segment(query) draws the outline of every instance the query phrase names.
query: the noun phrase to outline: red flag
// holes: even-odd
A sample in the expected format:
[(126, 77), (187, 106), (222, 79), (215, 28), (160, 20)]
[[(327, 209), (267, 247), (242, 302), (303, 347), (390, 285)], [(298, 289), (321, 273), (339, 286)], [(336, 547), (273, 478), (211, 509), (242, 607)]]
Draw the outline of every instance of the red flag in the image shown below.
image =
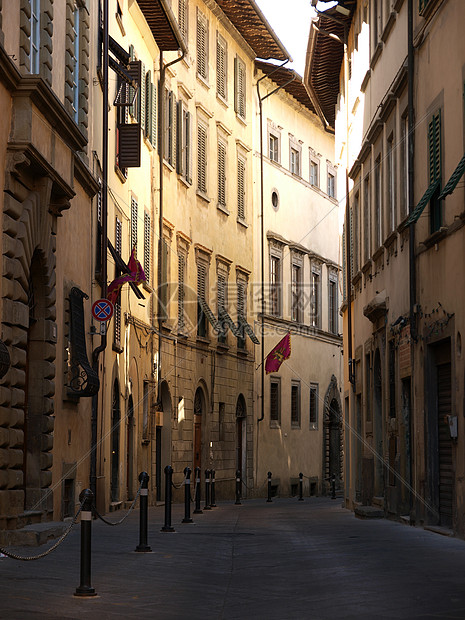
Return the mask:
[(135, 247), (131, 253), (128, 263), (128, 268), (131, 273), (126, 273), (112, 281), (107, 290), (107, 299), (114, 304), (116, 301), (123, 285), (128, 282), (133, 282), (137, 284), (146, 281), (146, 277), (139, 261), (135, 257)]
[(272, 350), (268, 355), (266, 359), (265, 365), (265, 369), (267, 374), (278, 371), (283, 361), (289, 358), (291, 353), (290, 331), (284, 337)]

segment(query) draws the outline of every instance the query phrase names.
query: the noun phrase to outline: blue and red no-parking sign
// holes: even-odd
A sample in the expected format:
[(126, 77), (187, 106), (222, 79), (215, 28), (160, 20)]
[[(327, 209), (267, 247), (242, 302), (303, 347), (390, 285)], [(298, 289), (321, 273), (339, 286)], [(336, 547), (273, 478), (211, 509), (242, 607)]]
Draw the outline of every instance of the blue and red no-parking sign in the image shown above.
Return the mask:
[(107, 299), (99, 299), (93, 303), (92, 308), (92, 314), (95, 320), (103, 322), (110, 320), (112, 318), (114, 310), (113, 304)]

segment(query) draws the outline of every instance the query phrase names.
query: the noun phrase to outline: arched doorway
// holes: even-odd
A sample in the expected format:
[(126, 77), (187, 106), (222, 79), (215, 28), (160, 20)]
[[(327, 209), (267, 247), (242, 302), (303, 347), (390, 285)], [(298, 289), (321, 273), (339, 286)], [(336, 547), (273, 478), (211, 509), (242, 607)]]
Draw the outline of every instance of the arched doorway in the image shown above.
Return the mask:
[(134, 500), (134, 431), (135, 427), (134, 408), (132, 393), (128, 400), (127, 429), (126, 454), (126, 468), (127, 490), (127, 500)]
[(374, 373), (373, 382), (374, 389), (373, 394), (373, 420), (374, 448), (375, 452), (374, 461), (374, 495), (379, 497), (384, 495), (384, 464), (383, 441), (383, 419), (382, 396), (382, 377), (381, 358), (379, 349), (376, 350), (374, 358), (373, 373)]
[(121, 417), (119, 380), (115, 379), (113, 388), (112, 407), (110, 445), (111, 454), (110, 463), (110, 496), (110, 502), (119, 502), (119, 475), (120, 453), (120, 429)]
[(47, 383), (51, 384), (44, 375), (44, 346), (45, 300), (46, 274), (44, 257), (40, 251), (36, 250), (32, 256), (28, 287), (29, 322), (27, 332), (26, 383), (25, 403), (23, 467), (24, 485), (24, 510), (45, 510), (46, 506), (42, 502), (47, 492), (42, 483), (42, 470), (48, 469), (51, 465), (51, 453), (47, 454), (42, 452), (44, 413), (43, 409), (44, 395), (49, 397), (54, 394), (47, 391)]
[(336, 484), (336, 489), (342, 489), (343, 473), (342, 461), (344, 440), (342, 410), (338, 385), (336, 377), (332, 375), (331, 380), (325, 395), (324, 402), (323, 429), (323, 479), (321, 487), (323, 492), (328, 492), (330, 489), (330, 482), (333, 475), (335, 476)]
[(205, 413), (206, 409), (205, 402), (205, 396), (201, 387), (198, 387), (195, 394), (194, 401), (194, 422), (193, 445), (193, 466), (202, 469), (202, 417)]
[(236, 405), (236, 469), (241, 473), (241, 480), (245, 474), (246, 476), (246, 415), (247, 417), (246, 405), (244, 396), (241, 393), (238, 397)]

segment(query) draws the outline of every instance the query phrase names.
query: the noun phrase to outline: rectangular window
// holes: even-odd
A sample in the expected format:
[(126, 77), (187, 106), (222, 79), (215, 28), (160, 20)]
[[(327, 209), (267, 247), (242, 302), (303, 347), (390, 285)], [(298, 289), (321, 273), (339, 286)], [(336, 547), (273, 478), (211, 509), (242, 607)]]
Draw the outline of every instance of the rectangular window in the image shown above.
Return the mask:
[(31, 63), (30, 70), (32, 74), (39, 74), (40, 40), (40, 0), (31, 0), (31, 16), (30, 53), (30, 59)]
[(237, 56), (235, 60), (235, 113), (243, 119), (246, 117), (246, 67), (244, 62)]
[(353, 237), (355, 241), (354, 246), (354, 257), (353, 268), (354, 274), (358, 272), (360, 265), (360, 251), (361, 247), (360, 230), (360, 207), (359, 192), (357, 192), (354, 197), (353, 208)]
[(197, 133), (197, 183), (198, 191), (204, 194), (207, 194), (207, 131), (205, 127), (199, 123)]
[(375, 249), (377, 249), (381, 246), (382, 240), (382, 209), (381, 194), (382, 180), (381, 157), (376, 158), (374, 174), (374, 203), (373, 208), (374, 212), (375, 238)]
[(291, 427), (300, 427), (300, 382), (293, 381), (291, 385)]
[(387, 172), (388, 194), (389, 222), (390, 232), (394, 231), (396, 226), (396, 185), (395, 162), (394, 139), (394, 134), (392, 134), (388, 137), (387, 144), (388, 151), (387, 156)]
[(298, 322), (303, 322), (302, 294), (302, 268), (300, 264), (292, 263), (291, 282), (291, 289), (292, 299), (291, 316), (292, 320)]
[[(120, 293), (114, 305), (114, 317), (113, 321), (114, 329), (114, 340), (113, 345), (117, 350), (121, 350), (121, 293)], [(115, 224), (115, 249), (119, 256), (121, 256), (122, 250), (122, 222), (116, 217)], [(119, 277), (121, 274), (118, 268), (115, 268), (115, 278)]]
[(320, 303), (320, 296), (321, 280), (320, 273), (317, 269), (313, 268), (311, 275), (311, 324), (313, 327), (320, 328), (321, 326)]
[(178, 20), (179, 28), (185, 42), (187, 42), (188, 38), (188, 17), (187, 4), (187, 0), (178, 0)]
[(184, 306), (185, 292), (185, 277), (186, 261), (186, 257), (183, 253), (179, 252), (178, 255), (178, 332), (183, 333), (185, 328), (185, 310)]
[(144, 272), (148, 283), (150, 283), (151, 267), (151, 218), (148, 212), (145, 210), (144, 215)]
[(136, 247), (136, 257), (137, 255), (138, 228), (138, 204), (137, 199), (133, 196), (131, 196), (131, 251)]
[(296, 149), (291, 147), (290, 152), (290, 169), (291, 173), (300, 176), (300, 152)]
[(218, 205), (224, 208), (226, 207), (226, 147), (222, 142), (218, 142)]
[(318, 430), (318, 384), (310, 384), (310, 393), (309, 416), (309, 422), (311, 430)]
[(227, 97), (227, 46), (226, 42), (221, 35), (217, 34), (216, 74), (217, 80), (217, 94), (222, 100), (226, 101)]
[(338, 290), (337, 276), (331, 274), (329, 278), (328, 287), (328, 296), (329, 318), (329, 332), (336, 334), (338, 333)]
[(364, 191), (363, 195), (364, 201), (364, 207), (363, 205), (364, 215), (363, 227), (364, 233), (364, 262), (366, 263), (369, 259), (371, 255), (371, 242), (370, 244), (371, 236), (371, 221), (370, 198), (370, 181), (368, 173), (364, 182)]
[(246, 178), (245, 180), (246, 172), (246, 167), (245, 162), (242, 158), (238, 158), (237, 163), (237, 195), (238, 215), (238, 219), (245, 222), (245, 210), (246, 198), (245, 194), (246, 186)]
[(165, 90), (165, 129), (163, 151), (165, 160), (170, 166), (174, 166), (175, 160), (175, 145), (174, 141), (175, 133), (175, 121), (176, 113), (175, 109), (176, 103), (174, 93), (171, 91)]
[(280, 422), (281, 414), (281, 399), (280, 378), (271, 378), (270, 383), (270, 426), (279, 426)]
[(335, 196), (335, 175), (330, 172), (328, 172), (327, 177), (327, 192), (328, 196), (334, 198)]
[(279, 163), (279, 138), (273, 134), (269, 134), (269, 159), (278, 163)]
[(198, 299), (197, 304), (197, 336), (204, 338), (207, 338), (207, 318), (203, 310), (200, 300), (206, 302), (207, 286), (207, 265), (202, 262), (197, 262), (197, 295)]
[(270, 259), (270, 314), (276, 316), (280, 316), (281, 308), (281, 261), (279, 257), (272, 255)]
[(401, 215), (403, 220), (407, 215), (409, 210), (408, 195), (409, 160), (408, 117), (404, 116), (401, 120), (402, 140), (401, 159), (402, 157), (401, 168), (402, 172), (401, 177), (402, 203), (401, 208)]
[(319, 169), (318, 162), (314, 160), (310, 160), (310, 184), (313, 186), (318, 187), (319, 185)]
[(430, 233), (438, 231), (442, 223), (442, 213), (441, 202), (439, 198), (441, 191), (441, 113), (440, 110), (432, 117), (428, 127), (429, 168), (429, 185), (438, 184), (430, 200)]
[(177, 155), (176, 160), (178, 173), (187, 183), (192, 184), (192, 172), (191, 143), (192, 139), (191, 134), (191, 113), (187, 110), (184, 102), (180, 100), (177, 105)]
[(201, 11), (197, 9), (197, 75), (207, 82), (208, 77), (208, 22), (206, 16)]

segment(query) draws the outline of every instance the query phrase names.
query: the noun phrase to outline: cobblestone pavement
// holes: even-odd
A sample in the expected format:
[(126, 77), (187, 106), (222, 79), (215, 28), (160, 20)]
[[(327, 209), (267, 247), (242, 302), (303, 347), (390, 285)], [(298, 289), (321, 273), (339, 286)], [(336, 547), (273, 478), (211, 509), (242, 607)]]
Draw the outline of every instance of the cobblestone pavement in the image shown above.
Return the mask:
[[(150, 508), (148, 541), (153, 553), (133, 553), (139, 541), (139, 517), (137, 509), (119, 527), (110, 527), (98, 520), (92, 523), (92, 585), (99, 596), (85, 599), (73, 597), (80, 578), (80, 526), (76, 525), (64, 543), (44, 559), (28, 562), (0, 558), (0, 619), (115, 619), (137, 618), (203, 620), (391, 619), (465, 619), (465, 542), (388, 520), (360, 520), (341, 507), (340, 500), (307, 497), (302, 503), (296, 499), (248, 500), (236, 507), (231, 501), (195, 517), (195, 524), (181, 524), (183, 506), (174, 506), (172, 522), (176, 533), (160, 532), (164, 517), (164, 507)], [(26, 555), (42, 552), (43, 547), (16, 549)]]

